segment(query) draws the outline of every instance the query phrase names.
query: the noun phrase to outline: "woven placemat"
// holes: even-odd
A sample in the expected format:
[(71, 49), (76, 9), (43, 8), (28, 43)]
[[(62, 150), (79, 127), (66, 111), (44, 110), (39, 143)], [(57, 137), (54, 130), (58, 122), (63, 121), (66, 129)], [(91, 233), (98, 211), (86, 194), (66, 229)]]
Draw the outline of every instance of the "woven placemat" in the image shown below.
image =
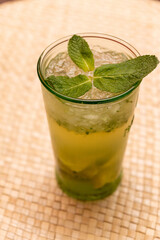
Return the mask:
[(23, 0), (19, 1), (8, 1), (0, 4), (0, 240), (104, 240), (156, 240), (160, 239), (160, 100), (160, 68), (158, 68), (146, 78), (142, 84), (134, 124), (132, 128), (124, 161), (124, 177), (119, 189), (111, 196), (101, 201), (84, 203), (68, 197), (57, 187), (54, 174), (54, 162), (39, 80), (36, 74), (36, 64), (41, 51), (52, 42), (60, 37), (79, 32), (100, 32), (114, 35), (131, 43), (143, 54), (156, 54), (160, 59), (160, 2), (151, 0), (86, 0)]

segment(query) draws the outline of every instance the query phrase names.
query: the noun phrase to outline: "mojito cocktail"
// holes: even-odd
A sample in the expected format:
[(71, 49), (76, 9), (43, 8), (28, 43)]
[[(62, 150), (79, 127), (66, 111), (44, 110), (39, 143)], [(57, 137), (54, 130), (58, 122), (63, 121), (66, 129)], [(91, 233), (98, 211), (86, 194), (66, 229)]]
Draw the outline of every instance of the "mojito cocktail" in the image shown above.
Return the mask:
[[(56, 177), (59, 185), (64, 192), (73, 197), (82, 200), (94, 200), (103, 198), (113, 193), (121, 181), (122, 175), (122, 162), (126, 147), (129, 132), (134, 119), (134, 110), (137, 102), (139, 85), (138, 81), (126, 91), (117, 93), (102, 90), (95, 87), (93, 83), (89, 90), (85, 93), (77, 98), (63, 94), (55, 89), (46, 84), (45, 79), (53, 75), (55, 78), (61, 76), (66, 76), (70, 78), (84, 74), (84, 71), (75, 64), (67, 53), (67, 46), (69, 37), (60, 40), (49, 46), (42, 54), (39, 60), (38, 67), (38, 73), (42, 83), (42, 89), (47, 116), (54, 153), (56, 161)], [(139, 56), (139, 53), (129, 44), (117, 38), (111, 36), (99, 34), (82, 34), (83, 37), (89, 44), (93, 54), (95, 69), (104, 64), (117, 64)], [(85, 73), (89, 80), (93, 74), (93, 71), (89, 71)]]

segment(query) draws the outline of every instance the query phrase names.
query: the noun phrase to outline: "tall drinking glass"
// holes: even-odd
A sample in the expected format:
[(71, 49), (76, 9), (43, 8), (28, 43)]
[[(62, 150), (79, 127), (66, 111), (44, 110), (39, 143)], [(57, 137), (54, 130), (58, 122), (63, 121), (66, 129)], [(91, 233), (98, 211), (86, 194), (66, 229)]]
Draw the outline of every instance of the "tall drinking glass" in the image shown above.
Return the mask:
[[(94, 200), (103, 198), (111, 194), (115, 191), (121, 180), (122, 176), (122, 162), (127, 142), (129, 131), (133, 122), (134, 116), (134, 110), (137, 102), (139, 86), (135, 86), (119, 95), (101, 99), (91, 99), (87, 100), (81, 99), (77, 99), (65, 96), (57, 92), (48, 86), (45, 81), (46, 73), (46, 69), (49, 63), (58, 53), (66, 51), (68, 42), (71, 36), (56, 41), (44, 50), (39, 59), (37, 67), (38, 75), (41, 82), (42, 89), (51, 137), (56, 163), (56, 175), (57, 181), (61, 189), (69, 195), (80, 200)], [(91, 49), (94, 44), (108, 49), (109, 51), (123, 54), (127, 59), (136, 58), (139, 54), (136, 49), (126, 42), (118, 38), (104, 34), (86, 33), (80, 35), (87, 41)]]

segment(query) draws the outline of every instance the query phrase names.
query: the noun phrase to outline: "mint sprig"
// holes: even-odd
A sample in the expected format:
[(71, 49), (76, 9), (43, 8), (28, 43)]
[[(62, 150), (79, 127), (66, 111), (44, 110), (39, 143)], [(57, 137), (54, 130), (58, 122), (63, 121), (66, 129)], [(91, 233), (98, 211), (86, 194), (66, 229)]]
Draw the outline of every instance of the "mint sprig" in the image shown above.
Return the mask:
[(123, 62), (116, 64), (106, 64), (99, 67), (95, 69), (94, 74), (93, 80), (94, 86), (101, 90), (102, 90), (114, 93), (122, 92), (126, 91), (139, 82), (147, 75), (156, 68), (156, 67), (158, 63), (158, 59), (153, 55), (143, 55), (145, 56), (140, 56), (134, 59), (133, 59)]
[(73, 35), (71, 39), (69, 40), (68, 47), (68, 53), (73, 62), (80, 68), (84, 71), (86, 72), (89, 71), (93, 71), (94, 69), (94, 61), (93, 54), (89, 47), (88, 43), (81, 37), (77, 35)]
[(74, 77), (70, 78), (67, 76), (56, 76), (52, 75), (45, 80), (47, 84), (58, 92), (62, 94), (70, 97), (77, 98), (83, 95), (92, 88), (92, 82), (95, 87), (101, 90), (113, 93), (119, 93), (124, 92), (128, 90), (135, 85), (141, 82), (144, 77), (154, 70), (157, 66), (159, 62), (156, 56), (152, 55), (148, 55), (140, 56), (136, 58), (119, 63), (115, 64), (105, 64), (95, 69), (94, 65), (94, 61), (93, 54), (89, 47), (88, 43), (81, 37), (77, 35), (73, 35), (68, 44), (68, 53), (73, 62), (80, 68), (85, 72), (90, 71), (94, 71), (93, 76), (88, 78), (86, 75), (78, 75)]
[(91, 89), (92, 85), (92, 83), (90, 79), (87, 76), (83, 75), (78, 75), (75, 77), (70, 78), (67, 76), (58, 76), (50, 75), (46, 80), (47, 84), (58, 92), (62, 94), (67, 96), (76, 98), (81, 96)]

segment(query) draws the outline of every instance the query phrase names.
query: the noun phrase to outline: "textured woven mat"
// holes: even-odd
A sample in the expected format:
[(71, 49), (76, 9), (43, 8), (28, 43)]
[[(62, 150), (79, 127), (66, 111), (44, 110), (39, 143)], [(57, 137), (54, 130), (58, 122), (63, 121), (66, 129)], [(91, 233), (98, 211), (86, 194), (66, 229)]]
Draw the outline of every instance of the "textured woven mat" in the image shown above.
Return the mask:
[(127, 150), (124, 161), (124, 177), (121, 185), (113, 195), (101, 201), (84, 203), (67, 197), (57, 186), (54, 174), (54, 163), (46, 118), (39, 81), (36, 72), (36, 62), (42, 50), (53, 41), (68, 34), (91, 31), (111, 34), (126, 40), (136, 47), (143, 54), (156, 54), (160, 59), (160, 2), (151, 0), (68, 0), (27, 0), (15, 1), (11, 0), (0, 4), (0, 240), (71, 240), (142, 240), (156, 240), (160, 239), (160, 100), (160, 68), (158, 68), (146, 78), (142, 84), (134, 124), (131, 131)]

